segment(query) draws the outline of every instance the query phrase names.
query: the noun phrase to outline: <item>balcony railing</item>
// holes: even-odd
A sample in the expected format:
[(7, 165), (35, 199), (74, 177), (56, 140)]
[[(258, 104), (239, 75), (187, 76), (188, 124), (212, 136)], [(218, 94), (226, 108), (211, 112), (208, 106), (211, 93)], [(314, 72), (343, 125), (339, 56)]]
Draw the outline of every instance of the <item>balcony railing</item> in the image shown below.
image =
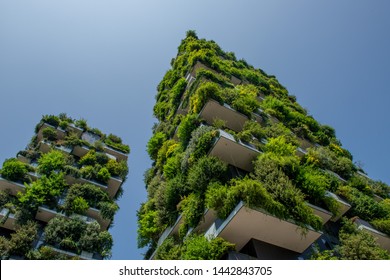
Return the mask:
[(251, 238), (255, 239), (296, 252), (302, 253), (314, 242), (323, 234), (309, 227), (305, 235), (293, 220), (282, 220), (268, 213), (262, 209), (255, 209), (247, 207), (243, 202), (240, 202), (226, 219), (219, 225), (215, 222), (204, 235), (209, 238), (221, 237), (230, 242), (236, 244), (236, 250), (240, 251)]
[(5, 179), (0, 176), (0, 190), (6, 191), (7, 189), (12, 195), (17, 196), (15, 195), (19, 192), (24, 192), (25, 190), (25, 185), (19, 182), (10, 181), (6, 179)]
[(2, 208), (0, 212), (0, 221), (2, 221), (1, 225), (0, 223), (0, 227), (2, 227), (11, 230), (16, 230), (16, 219), (14, 214), (9, 212), (11, 211), (7, 208)]
[(374, 228), (367, 222), (361, 219), (357, 219), (354, 221), (357, 226), (358, 226), (358, 229), (363, 230), (367, 232), (373, 236), (376, 240), (380, 247), (390, 252), (390, 236), (389, 236)]
[[(56, 210), (50, 209), (46, 206), (39, 206), (36, 214), (35, 219), (48, 223), (50, 220), (58, 216), (63, 217), (69, 218), (76, 217), (80, 218), (83, 221), (87, 223), (91, 223), (98, 220), (91, 217), (77, 214), (74, 214), (70, 216), (67, 216), (63, 213), (57, 212)], [(99, 215), (95, 213), (97, 212), (95, 211), (100, 212), (99, 210), (95, 209), (89, 208), (87, 212), (88, 214), (88, 211), (92, 211), (89, 213), (94, 213), (93, 215)]]
[(253, 166), (252, 162), (260, 153), (255, 147), (247, 143), (240, 141), (236, 141), (232, 135), (222, 130), (218, 130), (220, 134), (210, 151), (209, 155), (217, 157), (228, 164), (232, 165), (249, 172), (253, 170)]
[(322, 225), (323, 224), (327, 223), (332, 217), (334, 215), (330, 212), (318, 206), (308, 203), (306, 204), (312, 209), (314, 214), (320, 217), (322, 221)]
[(247, 116), (237, 111), (226, 104), (221, 105), (221, 104), (214, 100), (210, 99), (204, 106), (199, 115), (202, 118), (210, 125), (212, 125), (215, 119), (220, 119), (224, 121), (226, 127), (235, 131), (238, 132), (242, 130), (245, 122), (249, 119)]
[(66, 154), (68, 154), (72, 152), (72, 148), (67, 147), (63, 146), (58, 146), (52, 145), (50, 142), (43, 140), (39, 142), (39, 150), (43, 153), (47, 153), (51, 151), (53, 149), (55, 149), (65, 153)]
[(335, 199), (338, 204), (339, 208), (338, 211), (338, 215), (332, 218), (331, 221), (336, 221), (342, 217), (351, 207), (351, 205), (347, 202), (341, 198), (337, 195), (331, 192), (327, 191), (325, 195), (334, 199)]

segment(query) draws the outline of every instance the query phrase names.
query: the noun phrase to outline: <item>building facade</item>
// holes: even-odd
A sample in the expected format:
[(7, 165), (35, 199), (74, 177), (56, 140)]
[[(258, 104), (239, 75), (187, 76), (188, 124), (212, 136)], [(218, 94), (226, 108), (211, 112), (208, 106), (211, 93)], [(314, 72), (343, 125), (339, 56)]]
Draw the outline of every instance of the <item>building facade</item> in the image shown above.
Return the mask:
[(122, 143), (121, 138), (112, 134), (106, 135), (97, 129), (90, 128), (85, 120), (74, 120), (61, 113), (59, 116), (45, 115), (35, 128), (35, 134), (25, 150), (19, 151), (16, 157), (5, 160), (1, 169), (0, 186), (1, 207), (0, 226), (0, 251), (2, 259), (104, 259), (110, 257), (113, 240), (108, 230), (113, 221), (118, 206), (115, 201), (122, 194), (122, 185), (128, 173), (127, 158), (130, 151), (129, 146)]
[[(153, 162), (152, 167), (145, 172), (145, 182), (149, 198), (138, 210), (138, 241), (140, 247), (148, 247), (145, 259), (233, 259), (388, 258), (390, 249), (390, 212), (389, 187), (384, 183), (372, 180), (353, 162), (351, 153), (342, 147), (333, 128), (319, 123), (302, 108), (275, 77), (251, 66), (244, 60), (238, 60), (233, 53), (225, 52), (213, 41), (200, 40), (193, 31), (189, 31), (178, 48), (178, 54), (171, 62), (171, 66), (158, 86), (154, 114), (158, 121), (153, 130), (153, 135), (146, 148)], [(366, 254), (354, 251), (353, 240), (363, 240), (372, 251)]]

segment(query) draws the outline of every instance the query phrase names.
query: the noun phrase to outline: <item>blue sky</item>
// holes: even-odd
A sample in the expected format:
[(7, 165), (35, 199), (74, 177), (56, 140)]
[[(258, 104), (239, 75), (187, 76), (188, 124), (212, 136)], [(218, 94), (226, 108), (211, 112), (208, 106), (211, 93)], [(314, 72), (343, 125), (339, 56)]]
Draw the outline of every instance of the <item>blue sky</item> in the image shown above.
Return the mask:
[(125, 193), (119, 202), (121, 208), (115, 218), (115, 224), (111, 231), (114, 238), (113, 259), (141, 259), (143, 250), (137, 250), (136, 231), (136, 211), (146, 195), (142, 174), (151, 164), (145, 149), (154, 121), (152, 111), (157, 85), (170, 65), (171, 58), (175, 57), (178, 45), (188, 29), (195, 29), (199, 37), (214, 40), (226, 51), (232, 51), (240, 58), (276, 77), (318, 121), (334, 127), (344, 147), (352, 152), (355, 161), (360, 161), (370, 177), (390, 183), (388, 140), (390, 136), (390, 124), (387, 110), (390, 103), (389, 79), (390, 69), (390, 2), (361, 0), (294, 1), (270, 0), (161, 1), (99, 0), (24, 0), (0, 0), (0, 163), (24, 148), (33, 135), (35, 125), (43, 114), (57, 114), (63, 112), (74, 118), (86, 118), (90, 126), (121, 136), (131, 147), (129, 161), (130, 173), (124, 187)]

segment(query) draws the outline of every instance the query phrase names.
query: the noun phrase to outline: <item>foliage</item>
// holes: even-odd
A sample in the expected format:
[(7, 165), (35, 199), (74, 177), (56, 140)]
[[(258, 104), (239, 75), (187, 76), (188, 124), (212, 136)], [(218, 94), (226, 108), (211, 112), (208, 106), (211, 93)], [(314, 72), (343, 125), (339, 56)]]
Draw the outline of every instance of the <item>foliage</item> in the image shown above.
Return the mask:
[(196, 227), (202, 216), (204, 211), (204, 202), (202, 198), (197, 194), (193, 193), (191, 193), (181, 201), (178, 207), (182, 212), (182, 214), (184, 218), (184, 223), (190, 227)]
[(164, 133), (160, 132), (157, 133), (153, 135), (153, 136), (149, 141), (147, 145), (147, 151), (151, 159), (156, 160), (158, 152), (162, 145), (165, 141), (166, 140), (166, 136)]
[(130, 147), (128, 145), (121, 143), (119, 143), (115, 142), (108, 138), (107, 137), (104, 141), (104, 143), (114, 149), (126, 154), (129, 154), (130, 152)]
[(57, 139), (57, 133), (55, 129), (51, 127), (47, 127), (43, 129), (42, 132), (43, 139), (50, 140), (48, 141), (53, 141)]
[(88, 129), (87, 121), (84, 119), (78, 119), (80, 120), (76, 120), (75, 123), (76, 126), (84, 130), (84, 131)]
[(119, 162), (113, 159), (110, 159), (106, 164), (105, 168), (106, 167), (111, 175), (114, 176), (119, 176), (123, 181), (126, 177), (128, 173), (128, 167), (126, 161), (119, 161)]
[(137, 229), (138, 237), (138, 247), (141, 248), (147, 246), (145, 245), (150, 245), (157, 241), (158, 237), (162, 230), (158, 225), (157, 221), (158, 215), (154, 205), (153, 200), (150, 200), (146, 203), (142, 204), (140, 209), (137, 213), (138, 221), (138, 231)]
[(13, 255), (24, 256), (31, 250), (32, 244), (36, 239), (37, 238), (38, 228), (36, 223), (31, 221), (28, 222), (28, 223), (19, 227), (16, 231), (16, 232), (11, 234), (11, 238), (8, 245), (9, 249), (8, 253), (9, 255)]
[(96, 175), (96, 179), (97, 179), (102, 182), (105, 183), (107, 183), (111, 176), (111, 175), (107, 168), (106, 167), (102, 167), (97, 173)]
[(234, 250), (235, 247), (234, 244), (230, 243), (219, 237), (214, 238), (209, 240), (204, 236), (200, 236), (194, 235), (185, 239), (183, 244), (182, 255), (182, 259), (187, 260), (216, 260), (221, 259), (223, 255), (227, 253), (230, 250)]
[(61, 121), (59, 117), (54, 115), (43, 115), (41, 121), (44, 123), (46, 123), (54, 127), (58, 127), (58, 126), (60, 122)]
[(45, 228), (45, 242), (51, 245), (58, 246), (62, 249), (72, 251), (79, 255), (81, 251), (96, 252), (100, 254), (104, 257), (109, 257), (111, 253), (110, 251), (112, 246), (112, 236), (106, 231), (100, 231), (100, 225), (96, 222), (87, 224), (77, 218), (54, 217), (56, 218), (51, 219)]
[(210, 185), (206, 193), (206, 205), (210, 208), (214, 209), (218, 212), (218, 216), (222, 218), (226, 218), (240, 201), (244, 201), (245, 205), (253, 208), (259, 207), (280, 218), (286, 218), (286, 209), (282, 204), (274, 200), (270, 194), (262, 185), (259, 181), (247, 178), (241, 180), (237, 179), (232, 181), (230, 186), (223, 185), (216, 183)]
[(294, 219), (302, 228), (306, 228), (308, 224), (317, 230), (322, 228), (322, 224), (320, 219), (318, 216), (314, 215), (312, 209), (305, 203), (304, 196), (300, 190), (294, 186), (290, 180), (282, 170), (279, 163), (267, 157), (267, 154), (262, 154), (255, 163), (254, 178), (262, 182), (264, 186), (274, 199), (284, 205), (288, 205), (290, 207), (286, 207), (286, 211), (285, 216)]
[(169, 237), (164, 240), (164, 241), (157, 249), (154, 259), (159, 260), (180, 260), (181, 258), (181, 247), (175, 241), (173, 237)]
[(179, 126), (177, 131), (177, 135), (183, 148), (186, 148), (191, 138), (192, 131), (193, 131), (197, 128), (199, 123), (198, 116), (197, 114), (189, 114), (184, 117)]
[(191, 139), (183, 156), (181, 164), (182, 170), (185, 170), (191, 165), (198, 159), (203, 156), (207, 154), (210, 149), (214, 139), (217, 135), (217, 131), (215, 131), (212, 127), (202, 126), (194, 130), (191, 135)]
[(227, 164), (223, 162), (219, 159), (215, 157), (208, 156), (204, 156), (197, 161), (188, 172), (188, 180), (187, 178), (189, 189), (192, 191), (200, 194), (204, 193), (208, 185), (213, 182), (218, 181), (224, 182), (227, 177)]
[(260, 106), (259, 102), (257, 100), (258, 89), (256, 86), (248, 84), (250, 85), (240, 85), (234, 88), (235, 89), (230, 89), (226, 90), (225, 95), (226, 93), (225, 101), (238, 111), (251, 118), (252, 113), (256, 111)]
[(390, 236), (390, 217), (389, 215), (387, 219), (379, 219), (371, 221), (371, 224), (376, 228), (382, 232)]
[(67, 193), (63, 207), (66, 213), (69, 215), (72, 213), (77, 213), (81, 214), (85, 212), (89, 207), (100, 209), (103, 217), (105, 218), (112, 219), (115, 213), (118, 209), (118, 206), (109, 198), (108, 194), (95, 185), (89, 184), (73, 184), (69, 189)]
[(190, 104), (191, 112), (195, 113), (195, 114), (200, 112), (203, 107), (210, 98), (215, 100), (218, 101), (222, 101), (221, 96), (221, 91), (220, 87), (216, 84), (211, 82), (207, 82), (202, 84), (202, 85), (198, 87), (195, 93), (191, 98), (190, 100)]
[(95, 150), (89, 150), (84, 156), (80, 158), (79, 163), (81, 165), (90, 165), (92, 166), (96, 164), (97, 162), (97, 152), (96, 154)]
[(336, 173), (345, 179), (349, 179), (352, 175), (353, 167), (352, 161), (348, 158), (343, 156), (339, 156), (329, 149), (330, 148), (320, 146), (315, 148), (309, 148), (307, 155), (305, 155), (306, 164), (314, 166), (319, 168), (326, 169), (330, 170)]
[(390, 255), (385, 250), (381, 249), (377, 243), (372, 235), (362, 230), (358, 230), (351, 222), (347, 221), (343, 228), (341, 229), (339, 234), (340, 242), (340, 246), (338, 249), (340, 255), (340, 259), (349, 260), (377, 260), (390, 259)]
[(338, 194), (346, 198), (352, 207), (349, 211), (351, 215), (359, 216), (361, 218), (365, 220), (370, 221), (374, 219), (379, 219), (384, 218), (390, 215), (386, 206), (377, 202), (372, 198), (353, 188), (349, 186), (343, 186), (338, 189)]
[(15, 181), (26, 181), (26, 175), (28, 171), (28, 169), (26, 164), (14, 158), (9, 158), (11, 159), (7, 159), (4, 161), (2, 169), (0, 171), (2, 177), (8, 180)]
[(63, 173), (51, 173), (51, 176), (42, 175), (39, 180), (35, 181), (29, 185), (26, 185), (25, 193), (18, 193), (20, 204), (27, 209), (36, 209), (40, 206), (45, 204), (54, 207), (57, 205), (57, 197), (64, 191), (66, 184), (64, 178)]
[(40, 174), (48, 175), (52, 172), (55, 171), (59, 171), (63, 170), (67, 162), (66, 156), (61, 152), (59, 151), (53, 150), (48, 153), (42, 155), (38, 160), (38, 167), (37, 169)]

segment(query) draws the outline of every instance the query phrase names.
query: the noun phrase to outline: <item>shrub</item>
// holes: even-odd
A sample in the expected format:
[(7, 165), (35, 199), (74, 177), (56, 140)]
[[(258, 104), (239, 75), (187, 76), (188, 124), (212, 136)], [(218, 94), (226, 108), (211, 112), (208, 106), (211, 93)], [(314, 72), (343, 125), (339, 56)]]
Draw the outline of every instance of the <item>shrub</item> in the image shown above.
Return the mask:
[(25, 192), (23, 193), (19, 193), (19, 200), (22, 206), (28, 209), (36, 210), (40, 206), (45, 204), (51, 207), (57, 206), (57, 197), (64, 191), (66, 184), (64, 178), (63, 173), (51, 173), (51, 176), (42, 175), (39, 180), (35, 181), (29, 185), (26, 185)]
[(115, 203), (107, 201), (103, 201), (98, 203), (98, 207), (101, 212), (103, 218), (105, 219), (112, 220), (114, 217), (115, 213), (119, 210), (119, 206)]
[(96, 164), (97, 162), (97, 155), (95, 151), (96, 150), (89, 150), (84, 156), (80, 158), (79, 163), (81, 165), (90, 165), (92, 166)]
[(110, 133), (107, 137), (107, 139), (108, 139), (113, 142), (118, 144), (122, 143), (122, 139), (120, 137)]
[(197, 127), (199, 122), (198, 117), (198, 115), (194, 114), (188, 114), (181, 122), (181, 123), (178, 128), (177, 135), (183, 148), (186, 148), (191, 138), (192, 131), (194, 131)]
[(198, 195), (194, 193), (191, 193), (180, 202), (178, 207), (182, 212), (182, 214), (184, 218), (184, 224), (190, 227), (196, 227), (198, 223), (203, 215), (204, 209), (204, 202), (202, 198)]
[(349, 186), (341, 186), (337, 193), (346, 198), (352, 207), (349, 211), (351, 215), (358, 216), (363, 219), (369, 221), (375, 219), (379, 219), (384, 218), (389, 214), (387, 210), (386, 206), (377, 202), (372, 198), (353, 188)]
[(105, 168), (106, 167), (112, 176), (118, 176), (124, 180), (126, 177), (128, 173), (128, 167), (125, 161), (121, 161), (117, 162), (116, 160), (112, 159), (110, 159), (106, 164)]
[(3, 166), (1, 170), (1, 176), (6, 179), (8, 180), (15, 181), (25, 181), (26, 179), (26, 175), (28, 171), (27, 165), (23, 163), (14, 158), (9, 158), (11, 159), (6, 159), (3, 164)]
[(194, 235), (189, 237), (184, 241), (183, 248), (182, 259), (187, 260), (218, 260), (222, 258), (229, 250), (234, 250), (235, 245), (219, 237), (209, 240), (204, 236), (200, 236)]
[(75, 123), (76, 126), (84, 130), (84, 131), (88, 129), (87, 121), (84, 119), (78, 119), (80, 120), (76, 120)]
[(166, 135), (165, 134), (161, 132), (158, 132), (152, 136), (147, 145), (147, 150), (149, 155), (152, 160), (156, 160), (157, 158), (158, 151), (161, 147), (163, 143), (164, 143), (166, 139)]
[(57, 139), (57, 134), (56, 130), (51, 127), (47, 127), (43, 129), (42, 132), (43, 139), (50, 140), (48, 141), (53, 141)]
[(87, 201), (82, 197), (77, 197), (75, 198), (74, 199), (71, 208), (71, 212), (77, 213), (79, 214), (83, 214), (88, 210), (89, 206)]
[(201, 194), (206, 190), (208, 185), (213, 182), (218, 181), (225, 181), (227, 177), (227, 164), (223, 162), (219, 159), (215, 157), (208, 156), (204, 156), (197, 161), (191, 168), (188, 173), (188, 179), (187, 179), (190, 190)]
[(60, 118), (56, 116), (52, 115), (45, 115), (41, 117), (43, 122), (53, 126), (54, 127), (58, 127), (58, 126), (60, 122)]
[(222, 102), (221, 93), (221, 88), (216, 84), (212, 82), (207, 82), (198, 87), (194, 95), (192, 96), (190, 100), (190, 104), (191, 112), (196, 114), (200, 112), (203, 107), (210, 98), (220, 102)]
[(371, 224), (376, 228), (382, 232), (388, 235), (390, 235), (390, 217), (387, 219), (380, 219), (371, 221)]
[(19, 228), (15, 231), (17, 232), (11, 234), (11, 238), (9, 242), (9, 254), (11, 255), (26, 256), (29, 251), (31, 250), (33, 242), (36, 240), (38, 233), (38, 228), (36, 223), (31, 221), (30, 221), (26, 223), (28, 224), (23, 225)]
[(102, 167), (98, 172), (96, 176), (96, 180), (97, 179), (102, 182), (105, 183), (107, 183), (111, 176), (111, 175), (107, 168), (106, 167)]
[(63, 170), (67, 162), (67, 160), (65, 156), (62, 152), (54, 150), (53, 150), (46, 154), (43, 154), (38, 160), (38, 166), (37, 171), (41, 174), (49, 175), (52, 171), (58, 171)]
[(69, 121), (65, 120), (61, 120), (59, 124), (59, 127), (63, 130), (67, 129), (68, 125), (69, 125)]
[(160, 233), (162, 232), (163, 228), (159, 227), (157, 219), (158, 219), (158, 212), (154, 209), (152, 200), (149, 200), (148, 202), (141, 205), (140, 209), (137, 213), (138, 221), (138, 231), (137, 229), (138, 237), (138, 247), (141, 248), (154, 243), (152, 242), (157, 242)]
[(201, 126), (192, 132), (192, 136), (190, 141), (184, 154), (181, 165), (182, 169), (185, 170), (198, 159), (203, 156), (207, 154), (210, 149), (215, 137), (218, 135), (218, 132), (211, 127), (205, 126)]

